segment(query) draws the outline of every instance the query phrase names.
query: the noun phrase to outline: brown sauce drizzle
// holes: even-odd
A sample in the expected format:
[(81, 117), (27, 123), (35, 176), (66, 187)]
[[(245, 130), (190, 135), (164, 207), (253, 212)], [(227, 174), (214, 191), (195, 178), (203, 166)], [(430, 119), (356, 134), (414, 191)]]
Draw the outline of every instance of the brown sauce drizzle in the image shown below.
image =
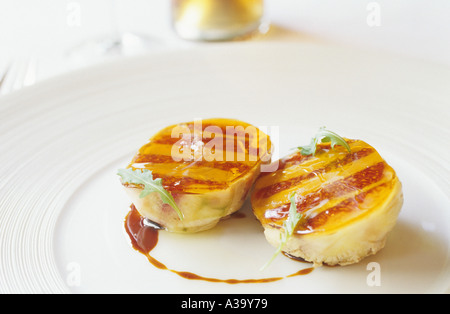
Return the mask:
[(189, 272), (170, 269), (165, 265), (150, 255), (150, 252), (154, 249), (158, 242), (159, 230), (145, 222), (145, 218), (140, 215), (133, 204), (130, 211), (125, 218), (125, 229), (130, 238), (132, 246), (134, 249), (146, 256), (150, 263), (158, 269), (167, 270), (172, 272), (183, 278), (191, 280), (201, 280), (211, 282), (220, 282), (230, 284), (253, 283), (265, 283), (278, 281), (284, 278), (310, 274), (314, 269), (313, 267), (304, 269), (284, 277), (273, 277), (258, 279), (222, 279), (205, 277)]

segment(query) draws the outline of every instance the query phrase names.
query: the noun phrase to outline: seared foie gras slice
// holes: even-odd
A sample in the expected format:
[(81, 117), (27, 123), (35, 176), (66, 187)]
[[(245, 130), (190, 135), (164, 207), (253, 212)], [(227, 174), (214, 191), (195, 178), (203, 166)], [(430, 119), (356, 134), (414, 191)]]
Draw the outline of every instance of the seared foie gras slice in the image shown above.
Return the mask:
[(382, 158), (373, 147), (360, 140), (346, 140), (351, 149), (350, 153), (342, 146), (331, 147), (326, 143), (318, 144), (316, 155), (304, 156), (299, 152), (280, 159), (278, 171), (262, 174), (256, 182), (251, 198), (254, 213), (263, 226), (266, 238), (273, 246), (279, 246), (283, 223), (287, 218), (291, 202), (289, 196), (296, 192), (296, 209), (302, 216), (296, 227), (293, 235), (282, 248), (284, 252), (318, 265), (346, 265), (358, 262), (366, 256), (374, 254), (384, 247), (387, 235), (395, 225), (403, 200), (401, 184), (395, 172)]
[(153, 179), (161, 178), (164, 189), (172, 195), (176, 204), (183, 215), (182, 220), (169, 205), (163, 203), (158, 193), (153, 193), (141, 198), (142, 186), (124, 183), (125, 189), (139, 213), (150, 220), (162, 226), (169, 231), (190, 233), (206, 230), (215, 226), (222, 218), (226, 217), (240, 209), (248, 195), (250, 189), (260, 172), (262, 161), (270, 163), (270, 154), (271, 144), (268, 136), (252, 125), (241, 121), (230, 119), (208, 119), (174, 125), (165, 128), (153, 136), (147, 144), (140, 148), (139, 152), (135, 155), (128, 167), (134, 170), (139, 169), (145, 169), (152, 171)]

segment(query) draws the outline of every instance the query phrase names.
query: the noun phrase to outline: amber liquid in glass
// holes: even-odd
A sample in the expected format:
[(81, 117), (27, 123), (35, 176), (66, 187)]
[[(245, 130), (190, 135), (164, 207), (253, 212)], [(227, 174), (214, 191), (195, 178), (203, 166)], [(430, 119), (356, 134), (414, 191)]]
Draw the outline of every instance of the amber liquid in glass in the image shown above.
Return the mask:
[(185, 39), (211, 41), (229, 40), (241, 37), (257, 32), (263, 28), (264, 0), (173, 0), (172, 15), (174, 28), (178, 35)]

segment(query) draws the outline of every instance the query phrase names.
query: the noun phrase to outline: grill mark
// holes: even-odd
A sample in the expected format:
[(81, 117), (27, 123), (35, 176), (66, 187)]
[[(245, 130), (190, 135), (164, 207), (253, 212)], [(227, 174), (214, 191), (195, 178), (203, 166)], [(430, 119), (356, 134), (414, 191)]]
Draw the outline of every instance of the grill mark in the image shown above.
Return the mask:
[[(381, 180), (384, 174), (385, 162), (380, 162), (350, 176), (341, 180), (331, 183), (316, 191), (303, 196), (300, 201), (297, 202), (297, 211), (302, 212), (319, 205), (323, 200), (337, 198), (355, 190), (358, 191), (369, 185), (377, 182)], [(274, 209), (270, 210), (270, 219), (277, 220), (287, 217), (291, 203), (286, 203)]]
[[(196, 190), (198, 184), (198, 190), (218, 190), (228, 188), (235, 180), (251, 170), (261, 162), (261, 158), (270, 153), (271, 145), (270, 138), (255, 126), (232, 119), (210, 119), (201, 121), (202, 138), (194, 131), (201, 123), (191, 122), (183, 123), (167, 127), (153, 136), (148, 143), (141, 147), (139, 151), (128, 166), (133, 168), (133, 164), (140, 163), (153, 172), (153, 179), (161, 178), (163, 187), (168, 191), (185, 192), (191, 190)], [(161, 155), (159, 149), (166, 151), (170, 150), (170, 144), (176, 144), (175, 150), (188, 143), (192, 159), (183, 161), (182, 157), (189, 157), (189, 151), (184, 154), (180, 151), (181, 160), (175, 161), (171, 155)], [(201, 160), (197, 161), (193, 158), (198, 156), (191, 147), (197, 144), (198, 148), (203, 144), (207, 145), (211, 150), (208, 155), (202, 156)], [(179, 127), (180, 132), (176, 137), (172, 137), (172, 129)], [(183, 130), (189, 130), (185, 144), (183, 140)], [(208, 144), (211, 140), (215, 140), (214, 146)], [(189, 177), (192, 169), (195, 178)], [(157, 170), (159, 166), (165, 165), (164, 169)], [(227, 133), (227, 126), (232, 132)], [(208, 158), (215, 159), (209, 162)], [(227, 142), (231, 147), (227, 148)], [(211, 171), (213, 169), (222, 171)], [(208, 127), (215, 127), (207, 130)], [(223, 156), (223, 160), (218, 159)], [(131, 184), (131, 186), (140, 186)]]
[[(285, 157), (279, 160), (276, 168), (277, 170), (275, 171), (281, 171), (285, 169), (290, 167), (299, 165), (306, 161), (310, 159), (315, 158), (315, 156), (311, 155), (303, 155), (299, 152), (286, 157)], [(317, 154), (323, 153), (327, 153), (332, 149), (331, 147), (331, 143), (319, 143), (317, 146)], [(356, 140), (346, 139), (346, 142), (349, 144), (356, 142)], [(261, 173), (260, 177), (268, 175), (272, 172), (264, 172), (266, 173)]]
[[(156, 173), (152, 173), (153, 179), (157, 179), (162, 178), (162, 184), (165, 189), (170, 192), (184, 192), (194, 185), (202, 185), (204, 190), (205, 185), (208, 190), (219, 189), (224, 189), (228, 188), (227, 182), (219, 181), (206, 180), (196, 179), (189, 177), (185, 177), (169, 176)], [(142, 185), (125, 183), (124, 186), (140, 186), (142, 189)]]
[[(208, 148), (212, 153), (220, 156), (224, 160), (231, 158), (226, 156), (231, 153), (237, 154), (241, 154), (245, 160), (250, 161), (249, 155), (258, 159), (259, 159), (270, 151), (271, 147), (270, 142), (261, 146), (257, 142), (257, 146), (250, 145), (250, 142), (248, 138), (244, 139), (234, 138), (224, 138), (221, 143), (211, 143), (215, 145)], [(194, 145), (199, 147), (208, 145), (213, 139), (206, 139), (200, 140), (192, 137), (190, 141), (185, 141), (181, 138), (159, 137), (151, 140), (145, 147), (151, 146), (153, 144), (172, 146), (176, 145), (181, 148), (186, 145), (191, 149), (191, 153), (194, 151), (190, 148)]]
[[(313, 171), (309, 173), (296, 177), (270, 185), (262, 188), (255, 193), (255, 198), (267, 198), (273, 195), (288, 189), (293, 186), (298, 184), (303, 181), (311, 179), (317, 176), (331, 171), (335, 169), (340, 165), (345, 165), (360, 159), (364, 157), (369, 155), (375, 151), (373, 148), (363, 148), (361, 150), (347, 154), (343, 159), (338, 159), (331, 162), (324, 167)], [(305, 161), (305, 158), (292, 158), (296, 163), (293, 165), (297, 165)], [(297, 155), (301, 155), (300, 153)]]
[(319, 205), (322, 200), (336, 198), (356, 190), (360, 190), (369, 185), (378, 182), (383, 178), (385, 166), (385, 162), (380, 162), (354, 174), (342, 180), (334, 182), (325, 186), (321, 189), (302, 198), (302, 201), (297, 204), (297, 208), (303, 211)]
[[(224, 152), (233, 152), (259, 155), (269, 149), (270, 149), (270, 145), (262, 150), (259, 146), (259, 142), (257, 146), (251, 146), (250, 141), (248, 137), (242, 138), (223, 137), (221, 143), (216, 143), (219, 145), (214, 145), (214, 150), (219, 150)], [(176, 145), (176, 144), (180, 146), (187, 145), (190, 147), (194, 145), (207, 145), (211, 141), (218, 141), (214, 138), (199, 139), (191, 135), (190, 141), (186, 141), (179, 137), (172, 138), (171, 136), (162, 136), (151, 140), (151, 144), (169, 145), (172, 146)], [(204, 144), (200, 144), (201, 141)]]
[[(177, 143), (178, 141), (183, 140), (183, 137), (173, 137), (170, 135), (165, 135), (161, 136), (151, 140), (152, 143), (168, 145), (173, 145)], [(249, 140), (247, 136), (244, 140), (244, 138), (240, 138), (225, 136), (227, 137), (221, 137), (222, 139), (222, 144), (225, 149), (227, 142), (237, 141), (240, 142), (244, 142), (245, 139), (245, 145), (249, 147)], [(204, 142), (205, 144), (212, 140), (216, 139), (216, 141), (218, 140), (214, 137), (210, 138), (205, 138), (205, 137), (201, 139), (200, 138), (193, 135), (191, 135), (190, 139), (190, 143)], [(184, 141), (179, 142), (184, 144)]]
[(298, 231), (310, 230), (314, 230), (322, 226), (331, 218), (337, 215), (351, 212), (358, 208), (364, 202), (367, 197), (373, 193), (377, 193), (379, 189), (382, 189), (387, 186), (391, 182), (385, 182), (369, 189), (368, 191), (364, 191), (360, 193), (353, 197), (350, 197), (342, 201), (336, 205), (324, 211), (309, 219), (303, 221), (297, 228)]
[(297, 153), (297, 154), (281, 160), (279, 164), (279, 170), (285, 169), (288, 165), (291, 166), (300, 164), (309, 159), (313, 158), (313, 156), (312, 155), (306, 156), (299, 153)]
[[(206, 128), (211, 127), (218, 128), (221, 130), (222, 134), (226, 134), (227, 132), (226, 128), (229, 127), (237, 128), (238, 127), (246, 128), (249, 127), (254, 127), (256, 130), (256, 127), (252, 125), (248, 124), (229, 124), (234, 122), (236, 121), (229, 121), (227, 120), (222, 122), (227, 122), (224, 124), (216, 123), (221, 121), (219, 120), (213, 122), (209, 122), (201, 121), (202, 131), (205, 131)], [(176, 126), (181, 126), (186, 125), (190, 131), (194, 132), (194, 126), (196, 126), (197, 125), (193, 122), (188, 122), (190, 123), (180, 124)]]
[(248, 165), (241, 162), (221, 161), (207, 161), (203, 160), (199, 161), (185, 161), (175, 162), (171, 156), (164, 155), (148, 154), (137, 154), (132, 163), (144, 163), (165, 164), (172, 163), (181, 164), (185, 164), (190, 167), (193, 166), (197, 168), (203, 167), (208, 168), (213, 168), (226, 171), (232, 171), (236, 172), (243, 173), (247, 171), (253, 167), (253, 166)]
[(196, 179), (189, 177), (179, 177), (162, 175), (157, 173), (153, 173), (154, 179), (161, 178), (163, 187), (167, 190), (171, 192), (182, 192), (188, 189), (194, 185), (198, 185), (207, 186), (207, 188), (211, 190), (216, 189), (224, 189), (228, 188), (228, 183), (221, 181), (217, 181)]
[[(270, 145), (268, 137), (253, 125), (239, 125), (241, 124), (231, 125), (227, 124), (223, 125), (217, 124), (217, 121), (208, 123), (202, 122), (202, 134), (196, 134), (194, 128), (195, 124), (193, 122), (177, 125), (172, 127), (172, 131), (175, 127), (186, 126), (190, 133), (190, 144), (195, 144), (195, 142), (203, 141), (205, 144), (211, 140), (216, 139), (214, 140), (222, 139), (222, 146), (224, 151), (227, 150), (227, 143), (233, 142), (234, 144), (230, 146), (239, 148), (243, 143), (247, 152), (250, 146), (250, 139), (260, 140), (267, 137), (268, 143)], [(178, 133), (176, 137), (172, 137), (172, 132), (166, 132), (171, 129), (169, 128), (150, 141), (154, 143), (166, 145), (175, 145), (180, 139), (183, 144), (182, 136)], [(203, 133), (207, 127), (214, 127), (211, 130), (211, 134), (215, 135), (210, 137), (205, 137)], [(236, 132), (228, 133), (227, 131), (227, 127), (233, 127)], [(245, 132), (246, 128), (250, 128), (250, 134)], [(235, 128), (242, 128), (242, 130), (235, 130)], [(253, 147), (256, 149), (260, 147)], [(215, 131), (219, 132), (221, 133), (216, 133)], [(241, 144), (235, 144), (236, 142)]]
[[(186, 126), (190, 133), (191, 141), (194, 137), (198, 138), (202, 135), (203, 138), (208, 140), (217, 137), (223, 138), (224, 140), (228, 140), (237, 139), (242, 140), (245, 138), (248, 143), (248, 138), (253, 134), (257, 139), (261, 135), (265, 136), (259, 129), (252, 125), (230, 125), (228, 124), (224, 125), (220, 125), (216, 123), (206, 123), (202, 122), (202, 134), (196, 134), (196, 129), (194, 129), (194, 123), (190, 122), (192, 123), (181, 124), (173, 126), (172, 129), (168, 128), (163, 132), (157, 136), (156, 140), (161, 142), (157, 143), (166, 144), (164, 143), (172, 144), (181, 139), (180, 134), (176, 134), (179, 136), (172, 137), (172, 132), (174, 128)], [(214, 137), (205, 137), (203, 134), (208, 127), (213, 127), (209, 130), (205, 133), (214, 134)], [(227, 127), (231, 127), (236, 132), (227, 133)], [(245, 132), (246, 128), (251, 128), (248, 130), (255, 131), (250, 133)], [(237, 132), (236, 128), (243, 128)]]
[[(299, 153), (293, 155), (286, 158), (281, 159), (273, 164), (277, 165), (274, 167), (277, 171), (281, 171), (289, 167), (294, 166), (301, 164), (307, 160), (308, 160), (314, 157), (313, 155), (306, 156)], [(260, 174), (260, 177), (266, 176), (270, 174), (272, 174), (272, 172), (264, 172)]]

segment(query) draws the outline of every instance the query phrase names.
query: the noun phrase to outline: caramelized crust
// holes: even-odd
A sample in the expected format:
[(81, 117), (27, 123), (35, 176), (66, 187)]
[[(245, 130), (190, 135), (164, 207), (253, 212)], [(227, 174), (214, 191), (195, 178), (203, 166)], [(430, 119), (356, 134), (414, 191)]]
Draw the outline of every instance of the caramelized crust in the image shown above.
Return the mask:
[(263, 174), (256, 182), (252, 196), (253, 211), (262, 224), (274, 228), (280, 228), (287, 217), (290, 205), (289, 196), (292, 192), (297, 192), (297, 211), (303, 213), (303, 217), (296, 229), (296, 234), (306, 234), (324, 232), (330, 232), (363, 217), (389, 197), (398, 180), (394, 171), (381, 157), (373, 147), (360, 140), (346, 140), (352, 149), (350, 154), (341, 145), (331, 149), (329, 144), (319, 144), (316, 156), (302, 156), (299, 152), (283, 158), (279, 163), (279, 169), (272, 173)]
[(167, 127), (156, 134), (137, 153), (127, 167), (134, 169), (146, 169), (151, 171), (154, 179), (160, 178), (164, 188), (171, 193), (176, 204), (183, 214), (182, 220), (169, 205), (162, 202), (159, 194), (154, 192), (141, 199), (142, 186), (124, 183), (125, 190), (141, 215), (160, 225), (169, 231), (187, 233), (199, 232), (214, 227), (221, 219), (230, 215), (240, 209), (248, 195), (251, 187), (260, 173), (262, 164), (270, 161), (270, 154), (271, 144), (268, 136), (252, 125), (241, 121), (229, 119), (209, 119), (178, 124)]
[[(152, 171), (154, 179), (161, 178), (164, 188), (170, 192), (181, 193), (204, 193), (228, 188), (231, 184), (256, 167), (261, 163), (261, 158), (267, 155), (271, 144), (266, 135), (248, 123), (231, 119), (209, 119), (201, 121), (201, 129), (195, 130), (195, 123), (191, 122), (170, 126), (165, 128), (153, 136), (148, 143), (141, 148), (128, 166), (132, 168), (144, 168)], [(242, 132), (230, 132), (230, 127), (241, 127)], [(188, 138), (175, 130), (190, 131), (190, 135)], [(192, 158), (186, 158), (185, 149), (190, 148), (188, 154)], [(253, 130), (254, 132), (245, 133), (245, 130)], [(173, 156), (175, 151), (178, 156)]]

